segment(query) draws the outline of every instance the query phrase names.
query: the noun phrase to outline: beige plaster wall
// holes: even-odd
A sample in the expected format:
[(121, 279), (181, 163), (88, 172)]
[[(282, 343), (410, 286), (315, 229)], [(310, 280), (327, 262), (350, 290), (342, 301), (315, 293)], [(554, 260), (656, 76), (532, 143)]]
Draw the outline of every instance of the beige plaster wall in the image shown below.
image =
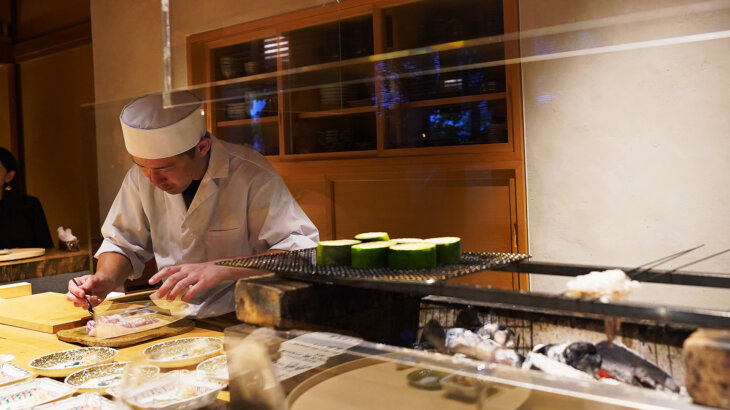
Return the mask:
[(28, 194), (38, 197), (42, 203), (53, 239), (57, 237), (55, 230), (59, 226), (70, 227), (83, 243), (88, 242), (88, 216), (86, 206), (86, 178), (81, 131), (81, 117), (80, 106), (94, 100), (93, 88), (92, 51), (91, 45), (85, 45), (19, 63), (23, 124), (26, 185)]
[[(706, 247), (660, 267), (670, 269), (730, 247), (727, 230), (730, 225), (728, 176), (730, 172), (730, 75), (730, 38), (701, 39), (730, 29), (730, 5), (726, 2), (659, 1), (521, 0), (520, 9), (522, 39), (525, 140), (530, 253), (538, 260), (633, 267), (703, 243)], [(643, 286), (631, 299), (730, 309), (730, 291), (668, 286)], [(687, 268), (694, 270), (730, 273), (730, 253)], [(562, 291), (565, 280), (534, 275), (531, 282), (533, 290)]]

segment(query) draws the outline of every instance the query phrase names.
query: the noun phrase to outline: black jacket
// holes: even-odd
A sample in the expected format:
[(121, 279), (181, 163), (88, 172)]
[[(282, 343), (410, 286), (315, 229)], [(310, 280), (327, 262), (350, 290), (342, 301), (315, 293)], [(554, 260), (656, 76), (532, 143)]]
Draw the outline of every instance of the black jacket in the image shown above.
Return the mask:
[(54, 246), (41, 203), (36, 197), (22, 195), (18, 195), (9, 191), (3, 193), (3, 198), (0, 202), (0, 249), (9, 248), (50, 248)]

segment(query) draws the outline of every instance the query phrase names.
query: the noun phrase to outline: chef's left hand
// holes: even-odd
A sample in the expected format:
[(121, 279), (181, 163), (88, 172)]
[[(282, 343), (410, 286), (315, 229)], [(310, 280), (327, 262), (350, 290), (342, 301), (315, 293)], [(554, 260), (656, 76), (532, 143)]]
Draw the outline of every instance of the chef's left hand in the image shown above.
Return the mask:
[(253, 270), (248, 276), (245, 271), (233, 268), (215, 265), (215, 262), (204, 262), (206, 263), (186, 264), (166, 267), (161, 270), (150, 278), (149, 283), (154, 284), (164, 279), (166, 279), (156, 293), (158, 297), (172, 300), (180, 294), (183, 294), (182, 301), (188, 301), (201, 291), (211, 288), (226, 280), (235, 280), (256, 274)]

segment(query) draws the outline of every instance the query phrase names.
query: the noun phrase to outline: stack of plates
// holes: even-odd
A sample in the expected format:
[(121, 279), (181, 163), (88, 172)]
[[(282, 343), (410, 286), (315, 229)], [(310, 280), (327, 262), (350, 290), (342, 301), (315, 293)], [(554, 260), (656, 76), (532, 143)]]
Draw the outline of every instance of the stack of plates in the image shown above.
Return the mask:
[(329, 130), (325, 131), (321, 131), (317, 133), (319, 150), (325, 152), (348, 151), (352, 149), (353, 141), (353, 136), (351, 130)]
[(354, 91), (350, 85), (335, 84), (333, 85), (327, 85), (320, 88), (320, 108), (323, 110), (328, 110), (341, 108), (344, 104), (344, 101), (352, 100), (355, 95)]
[(226, 118), (229, 120), (234, 120), (246, 118), (248, 113), (248, 104), (245, 102), (237, 102), (235, 103), (231, 103), (226, 106)]
[(243, 60), (240, 56), (233, 55), (229, 56), (225, 56), (220, 58), (219, 62), (220, 68), (220, 72), (223, 79), (228, 79), (242, 76), (244, 67)]
[(486, 143), (502, 143), (507, 142), (508, 138), (507, 133), (507, 123), (492, 123), (487, 130)]

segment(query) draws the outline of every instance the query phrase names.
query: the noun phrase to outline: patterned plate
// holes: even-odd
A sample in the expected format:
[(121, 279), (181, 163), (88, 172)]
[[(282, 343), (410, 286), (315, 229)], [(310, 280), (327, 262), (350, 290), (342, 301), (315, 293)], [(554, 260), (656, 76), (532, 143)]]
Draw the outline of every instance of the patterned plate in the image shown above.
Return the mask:
[(221, 339), (210, 337), (191, 337), (166, 341), (148, 347), (142, 352), (149, 362), (160, 367), (165, 368), (185, 367), (197, 364), (211, 357), (219, 354), (223, 348), (223, 343)]
[(0, 388), (0, 410), (28, 409), (36, 405), (42, 404), (68, 396), (74, 393), (75, 388), (60, 382), (46, 378), (39, 378), (33, 380), (14, 384)]
[[(65, 378), (64, 382), (78, 389), (78, 392), (96, 392), (103, 393), (107, 389), (118, 385), (122, 380), (125, 369), (130, 362), (115, 362), (90, 367), (75, 372)], [(160, 367), (148, 365), (142, 369), (145, 375), (154, 376), (160, 372)]]
[(105, 347), (84, 347), (75, 349), (52, 353), (34, 359), (29, 362), (29, 366), (37, 373), (43, 376), (54, 377), (64, 377), (78, 370), (99, 364), (110, 362), (118, 353), (116, 349)]
[(1, 386), (23, 380), (33, 376), (33, 373), (14, 364), (10, 362), (6, 362), (4, 363), (0, 363), (0, 386)]
[(119, 387), (112, 389), (119, 398), (136, 409), (144, 410), (151, 409), (164, 410), (181, 409), (195, 409), (204, 407), (212, 403), (216, 398), (223, 386), (207, 379), (202, 380), (195, 377), (194, 373), (184, 370), (169, 372), (149, 382), (128, 390), (126, 393)]
[(38, 407), (34, 407), (34, 410), (69, 410), (74, 409), (84, 410), (88, 409), (101, 410), (112, 410), (116, 408), (114, 403), (98, 394), (88, 393), (44, 405)]
[(196, 370), (205, 374), (209, 378), (227, 386), (229, 380), (229, 376), (227, 366), (226, 355), (219, 355), (206, 360), (200, 363), (196, 368)]

